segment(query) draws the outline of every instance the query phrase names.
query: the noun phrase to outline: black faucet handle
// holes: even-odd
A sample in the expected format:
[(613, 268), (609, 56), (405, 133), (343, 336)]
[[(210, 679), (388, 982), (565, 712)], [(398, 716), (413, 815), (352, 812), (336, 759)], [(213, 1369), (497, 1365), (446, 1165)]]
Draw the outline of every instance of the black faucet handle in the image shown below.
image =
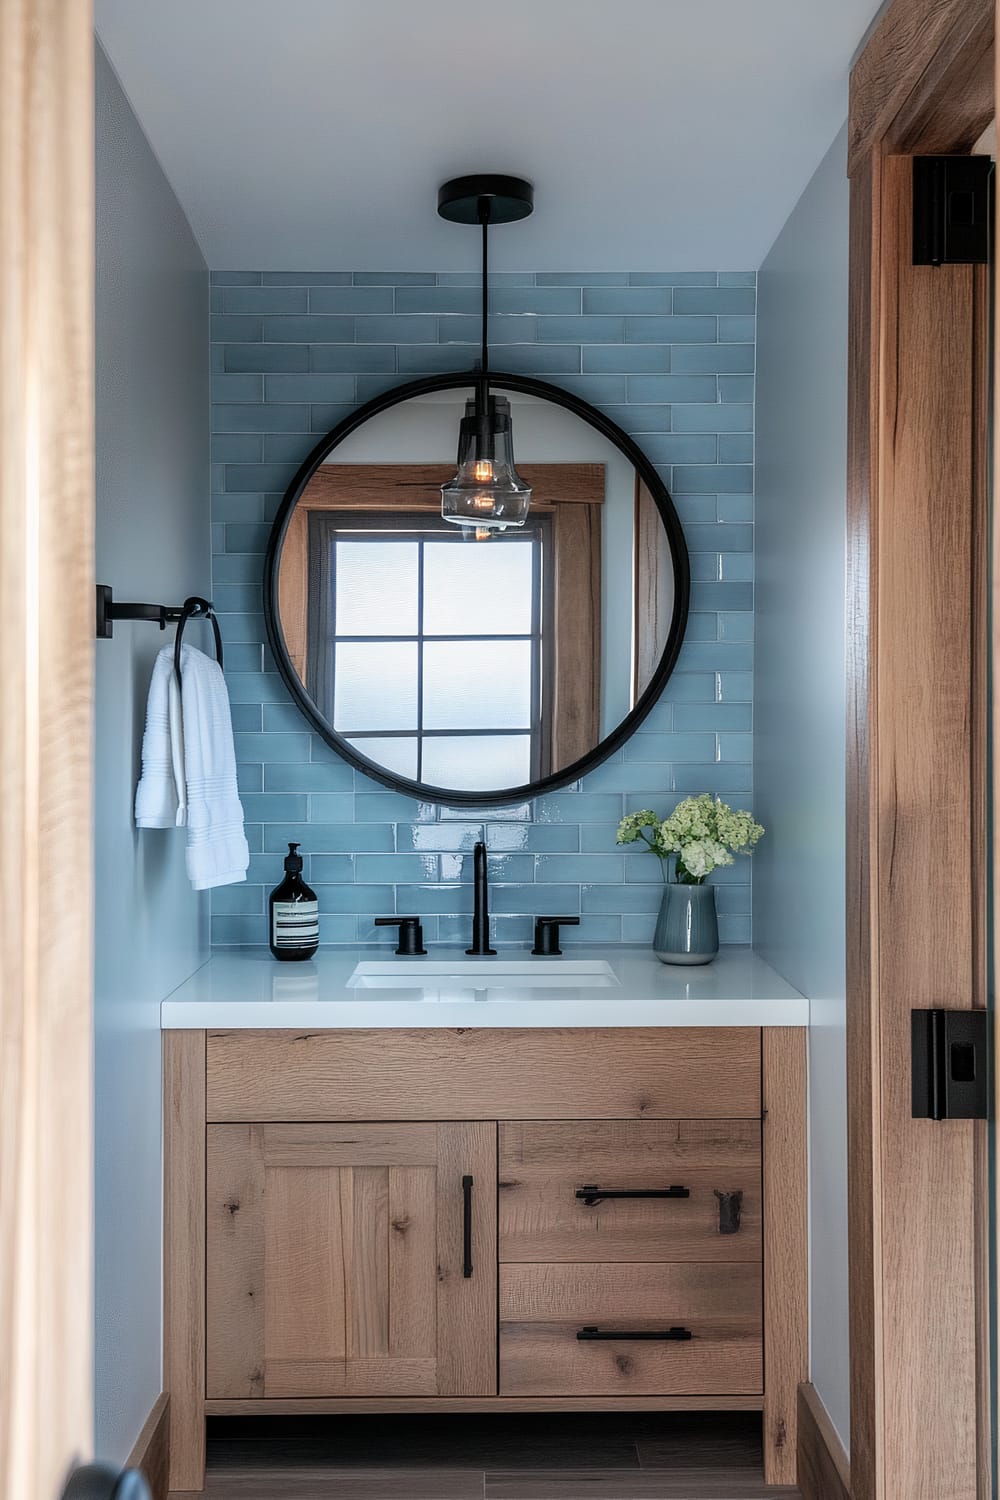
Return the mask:
[(576, 916), (541, 916), (536, 919), (534, 933), (534, 945), (531, 951), (533, 956), (561, 956), (562, 951), (559, 945), (559, 928), (565, 925), (580, 926), (580, 918)]
[(426, 956), (426, 950), (423, 945), (423, 934), (421, 920), (414, 916), (405, 916), (401, 917), (376, 917), (373, 924), (378, 927), (399, 927), (399, 943), (395, 950), (398, 956)]

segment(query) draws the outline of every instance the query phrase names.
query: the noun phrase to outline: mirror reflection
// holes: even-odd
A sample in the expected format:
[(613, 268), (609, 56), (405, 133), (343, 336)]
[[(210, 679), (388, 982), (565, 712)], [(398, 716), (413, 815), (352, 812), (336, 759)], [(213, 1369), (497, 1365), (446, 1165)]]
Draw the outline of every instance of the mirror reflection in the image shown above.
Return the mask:
[(628, 457), (575, 413), (534, 396), (509, 391), (520, 472), (533, 493), (526, 523), (500, 531), (454, 526), (441, 517), (441, 486), (455, 474), (454, 444), (470, 391), (457, 387), (419, 396), (379, 413), (335, 447), (308, 480), (288, 517), (276, 566), (276, 616), (287, 659), (278, 663), (310, 700), (318, 727), (382, 775), (432, 792), (503, 795), (559, 775), (586, 758), (626, 720), (656, 671), (675, 623), (676, 563), (659, 508)]

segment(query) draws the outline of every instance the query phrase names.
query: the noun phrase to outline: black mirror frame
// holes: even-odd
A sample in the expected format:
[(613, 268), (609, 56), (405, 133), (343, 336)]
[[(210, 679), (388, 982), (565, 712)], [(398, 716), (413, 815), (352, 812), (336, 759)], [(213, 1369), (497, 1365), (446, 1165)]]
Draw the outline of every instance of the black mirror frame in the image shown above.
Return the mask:
[(656, 703), (674, 669), (685, 634), (690, 601), (690, 563), (681, 524), (668, 491), (650, 461), (631, 438), (608, 417), (572, 393), (533, 377), (490, 371), (491, 386), (539, 398), (574, 413), (608, 439), (632, 463), (656, 504), (670, 544), (675, 570), (674, 608), (666, 644), (652, 679), (629, 714), (592, 751), (569, 766), (522, 787), (483, 792), (433, 787), (394, 775), (357, 752), (324, 719), (293, 668), (282, 633), (278, 609), (278, 573), (285, 532), (299, 498), (318, 467), (341, 442), (374, 417), (409, 400), (434, 392), (468, 388), (480, 375), (472, 370), (426, 377), (388, 389), (353, 412), (320, 440), (300, 467), (284, 497), (271, 528), (264, 564), (263, 605), (267, 638), (281, 677), (311, 726), (344, 759), (367, 776), (393, 790), (420, 800), (451, 806), (503, 806), (527, 800), (575, 782), (602, 763), (634, 733)]

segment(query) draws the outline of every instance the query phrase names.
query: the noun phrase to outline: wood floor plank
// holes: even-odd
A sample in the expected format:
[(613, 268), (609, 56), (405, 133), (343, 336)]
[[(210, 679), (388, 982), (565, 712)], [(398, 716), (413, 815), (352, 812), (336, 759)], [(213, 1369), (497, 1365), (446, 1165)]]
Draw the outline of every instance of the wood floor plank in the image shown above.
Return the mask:
[(761, 1478), (726, 1470), (690, 1469), (623, 1471), (517, 1471), (509, 1473), (486, 1473), (485, 1500), (798, 1500), (798, 1489), (766, 1486)]
[[(219, 1471), (207, 1477), (203, 1500), (484, 1500), (484, 1475), (482, 1470), (445, 1469), (331, 1468), (314, 1467), (310, 1469), (261, 1469), (253, 1473)], [(191, 1495), (175, 1494), (167, 1500), (192, 1500)]]

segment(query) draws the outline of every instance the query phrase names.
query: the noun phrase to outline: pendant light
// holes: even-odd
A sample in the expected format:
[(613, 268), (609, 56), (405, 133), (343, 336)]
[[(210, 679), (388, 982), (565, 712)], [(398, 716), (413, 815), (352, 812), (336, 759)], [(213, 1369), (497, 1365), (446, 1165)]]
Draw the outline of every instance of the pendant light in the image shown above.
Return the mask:
[(524, 526), (529, 510), (531, 490), (518, 473), (514, 463), (509, 400), (490, 392), (488, 338), (488, 235), (490, 224), (513, 222), (529, 216), (533, 208), (532, 184), (518, 178), (493, 174), (478, 174), (451, 180), (440, 187), (438, 201), (438, 214), (451, 222), (480, 225), (482, 234), (482, 271), (481, 354), (473, 398), (468, 401), (460, 424), (457, 473), (442, 489), (442, 515), (445, 520), (471, 530), (479, 541), (510, 526)]

